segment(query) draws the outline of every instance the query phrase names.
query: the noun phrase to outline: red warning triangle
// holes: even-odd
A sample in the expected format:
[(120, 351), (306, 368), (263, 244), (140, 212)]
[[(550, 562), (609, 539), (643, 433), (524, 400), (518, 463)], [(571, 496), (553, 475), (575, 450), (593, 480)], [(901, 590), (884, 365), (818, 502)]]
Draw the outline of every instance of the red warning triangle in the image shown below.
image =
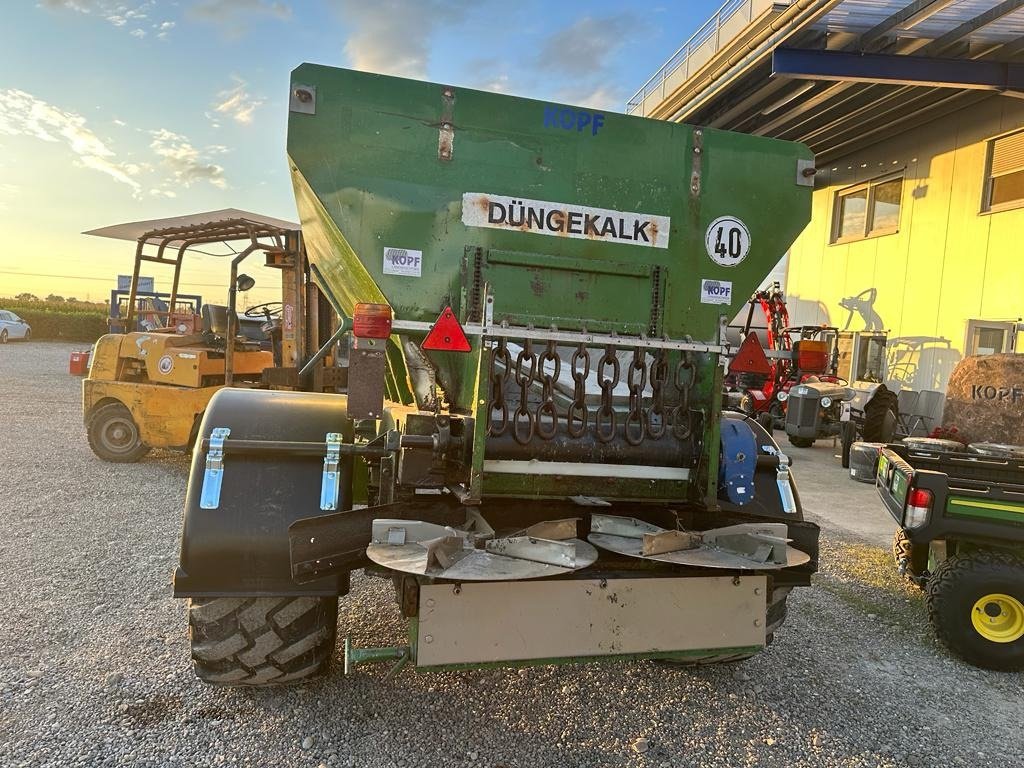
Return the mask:
[(740, 345), (730, 363), (729, 368), (729, 373), (749, 373), (771, 375), (772, 367), (766, 356), (756, 333), (750, 332)]
[(421, 348), (425, 350), (461, 352), (471, 352), (471, 346), (460, 324), (450, 306), (447, 306), (442, 312), (422, 343)]

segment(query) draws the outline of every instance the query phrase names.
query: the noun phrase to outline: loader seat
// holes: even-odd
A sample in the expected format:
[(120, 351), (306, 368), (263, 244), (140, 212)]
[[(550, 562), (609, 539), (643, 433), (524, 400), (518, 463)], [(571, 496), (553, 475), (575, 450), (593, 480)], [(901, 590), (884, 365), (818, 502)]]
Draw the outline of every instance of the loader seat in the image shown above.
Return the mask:
[(228, 307), (220, 305), (203, 304), (200, 311), (201, 315), (203, 332), (223, 338), (228, 334), (228, 323), (229, 311)]
[[(228, 307), (221, 305), (204, 304), (201, 308), (202, 327), (203, 333), (220, 343), (227, 339), (228, 329), (228, 320), (230, 312)], [(262, 321), (245, 318), (238, 318), (236, 313), (236, 333), (235, 342), (236, 348), (251, 351), (261, 350), (263, 343), (261, 339), (263, 334), (260, 328)]]

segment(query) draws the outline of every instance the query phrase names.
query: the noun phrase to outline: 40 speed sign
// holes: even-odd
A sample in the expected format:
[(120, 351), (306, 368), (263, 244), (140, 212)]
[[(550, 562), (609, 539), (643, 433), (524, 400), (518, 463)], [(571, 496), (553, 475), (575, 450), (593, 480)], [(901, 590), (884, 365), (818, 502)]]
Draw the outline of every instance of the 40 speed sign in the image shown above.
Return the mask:
[(708, 255), (717, 265), (725, 267), (732, 267), (741, 263), (749, 253), (751, 239), (749, 231), (746, 226), (739, 218), (732, 216), (723, 216), (715, 219), (709, 226), (706, 232), (705, 242)]

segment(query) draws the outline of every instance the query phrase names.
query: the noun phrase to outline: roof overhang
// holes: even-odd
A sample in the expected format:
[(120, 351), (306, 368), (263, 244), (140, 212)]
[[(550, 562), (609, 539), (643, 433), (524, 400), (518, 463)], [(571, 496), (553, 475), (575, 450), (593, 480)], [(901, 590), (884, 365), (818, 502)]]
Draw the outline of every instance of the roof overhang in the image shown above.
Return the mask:
[[(1024, 84), (1024, 0), (795, 0), (752, 36), (747, 31), (740, 52), (722, 47), (709, 63), (671, 91), (654, 111), (643, 111), (646, 115), (807, 143), (824, 163), (878, 140), (880, 134), (891, 135), (986, 99), (1020, 95)], [(720, 10), (735, 14), (745, 4), (732, 1)], [(632, 113), (639, 112), (634, 98)]]
[(177, 244), (187, 239), (188, 233), (222, 228), (217, 225), (230, 222), (233, 226), (227, 229), (223, 242), (250, 239), (250, 235), (245, 231), (244, 223), (250, 223), (256, 231), (275, 234), (299, 230), (301, 226), (292, 222), (238, 209), (228, 208), (173, 217), (122, 223), (87, 231), (82, 234), (136, 242), (145, 237), (147, 241), (155, 244), (165, 240), (168, 234), (178, 231), (181, 235), (167, 242), (168, 245)]

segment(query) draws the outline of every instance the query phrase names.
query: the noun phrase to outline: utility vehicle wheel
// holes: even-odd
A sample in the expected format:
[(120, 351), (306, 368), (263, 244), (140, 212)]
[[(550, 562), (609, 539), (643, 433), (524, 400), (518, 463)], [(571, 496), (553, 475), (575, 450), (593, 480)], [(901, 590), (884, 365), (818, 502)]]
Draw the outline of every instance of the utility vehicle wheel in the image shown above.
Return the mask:
[(299, 682), (321, 675), (327, 670), (335, 648), (337, 616), (337, 598), (303, 597), (287, 598), (192, 598), (189, 605), (189, 629), (194, 671), (206, 683), (229, 686), (260, 686)]
[(8, 341), (8, 333), (5, 329), (0, 332), (0, 344), (6, 344)]
[(775, 420), (772, 414), (767, 412), (763, 412), (757, 416), (756, 422), (770, 435), (772, 435), (774, 430)]
[(897, 423), (898, 405), (898, 396), (883, 385), (880, 385), (864, 408), (864, 421), (862, 431), (864, 442), (872, 442), (887, 443), (892, 441), (895, 437)]
[(813, 446), (815, 439), (811, 438), (799, 437), (790, 435), (788, 439), (793, 446), (800, 448), (808, 448)]
[(940, 641), (955, 654), (974, 665), (995, 670), (1014, 671), (1024, 669), (1024, 560), (1009, 553), (979, 550), (967, 554), (951, 557), (940, 564), (928, 580), (926, 599), (930, 620)]
[(139, 430), (127, 407), (119, 403), (110, 403), (94, 410), (87, 421), (87, 434), (90, 447), (97, 456), (105, 461), (119, 463), (129, 463), (136, 462), (148, 453), (150, 448), (141, 441)]
[[(774, 589), (766, 611), (766, 647), (772, 643), (774, 634), (784, 623), (787, 613), (786, 600), (791, 589), (790, 587), (780, 587)], [(682, 661), (666, 660), (659, 660), (659, 663), (674, 666), (690, 666), (732, 663), (741, 661), (754, 657), (758, 652), (752, 653), (726, 654), (712, 654), (707, 656), (693, 657)]]
[(895, 532), (892, 543), (892, 553), (898, 572), (911, 583), (923, 590), (926, 582), (924, 576), (914, 577), (910, 570), (912, 561), (913, 545), (905, 531), (901, 528)]

